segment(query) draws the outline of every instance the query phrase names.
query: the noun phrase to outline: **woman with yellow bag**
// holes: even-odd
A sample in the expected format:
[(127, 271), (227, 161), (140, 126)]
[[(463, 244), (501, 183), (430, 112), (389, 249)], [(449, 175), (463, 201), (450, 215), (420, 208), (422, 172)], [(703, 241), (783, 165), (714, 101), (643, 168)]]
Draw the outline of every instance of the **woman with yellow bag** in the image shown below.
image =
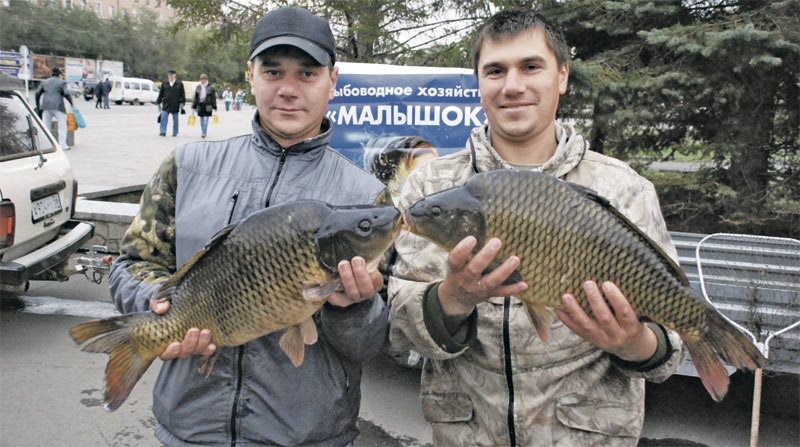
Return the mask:
[(202, 138), (206, 138), (208, 126), (209, 117), (213, 116), (214, 112), (217, 108), (216, 101), (216, 93), (214, 88), (208, 81), (208, 76), (205, 74), (200, 74), (200, 83), (196, 88), (192, 107), (197, 111), (197, 115), (200, 119)]

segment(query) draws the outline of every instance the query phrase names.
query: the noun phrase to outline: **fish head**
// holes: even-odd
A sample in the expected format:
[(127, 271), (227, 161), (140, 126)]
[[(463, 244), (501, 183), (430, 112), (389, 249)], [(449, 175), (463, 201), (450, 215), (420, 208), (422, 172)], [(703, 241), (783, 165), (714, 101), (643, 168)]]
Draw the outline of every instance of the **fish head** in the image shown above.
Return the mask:
[(450, 251), (461, 240), (470, 235), (476, 238), (480, 247), (483, 243), (485, 236), (485, 218), (480, 200), (470, 191), (464, 187), (457, 187), (435, 193), (422, 198), (407, 209), (404, 215), (404, 224), (410, 232), (430, 240), (446, 250)]
[(385, 251), (389, 248), (398, 235), (401, 227), (400, 211), (395, 206), (349, 206), (345, 207), (333, 207), (333, 211), (325, 219), (314, 237), (318, 252), (318, 257), (322, 266), (333, 273), (337, 272), (337, 264), (343, 260), (350, 260), (356, 256), (360, 256), (367, 262), (368, 268), (374, 269)]

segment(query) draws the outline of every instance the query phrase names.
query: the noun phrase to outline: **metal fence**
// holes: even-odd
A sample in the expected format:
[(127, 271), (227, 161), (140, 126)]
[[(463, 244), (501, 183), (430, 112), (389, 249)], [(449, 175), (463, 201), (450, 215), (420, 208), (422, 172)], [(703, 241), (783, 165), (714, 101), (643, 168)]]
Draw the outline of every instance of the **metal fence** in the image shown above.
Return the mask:
[[(719, 311), (752, 333), (760, 345), (772, 334), (800, 320), (800, 243), (794, 240), (742, 235), (727, 235), (716, 237), (692, 233), (670, 232), (678, 252), (680, 265), (686, 274), (693, 288), (702, 295), (704, 286), (708, 297)], [(800, 328), (795, 328), (769, 340), (769, 360), (764, 370), (800, 374)], [(693, 367), (688, 363), (678, 373), (694, 375)], [(703, 244), (698, 253), (698, 244)]]

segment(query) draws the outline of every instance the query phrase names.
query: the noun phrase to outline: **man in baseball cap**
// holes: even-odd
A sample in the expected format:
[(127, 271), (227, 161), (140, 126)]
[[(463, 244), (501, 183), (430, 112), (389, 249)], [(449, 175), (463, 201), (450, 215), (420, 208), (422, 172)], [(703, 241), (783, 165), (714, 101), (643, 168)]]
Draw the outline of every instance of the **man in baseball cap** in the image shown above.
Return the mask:
[[(258, 108), (252, 120), (252, 134), (219, 141), (202, 140), (179, 147), (164, 162), (143, 193), (143, 201), (122, 245), (125, 253), (112, 268), (112, 296), (118, 307), (126, 313), (148, 309), (163, 315), (170, 307), (169, 300), (152, 300), (153, 292), (163, 285), (163, 280), (189, 261), (216, 234), (224, 235), (222, 229), (261, 209), (290, 201), (312, 199), (336, 205), (383, 205), (392, 200), (383, 183), (329, 147), (332, 124), (325, 116), (328, 102), (333, 98), (337, 79), (335, 40), (327, 22), (301, 8), (285, 7), (266, 14), (256, 25), (251, 39), (248, 66), (251, 90)], [(388, 334), (388, 308), (377, 293), (383, 287), (382, 273), (368, 270), (363, 258), (341, 259), (337, 267), (341, 286), (323, 300), (313, 315), (285, 330), (275, 331), (236, 347), (217, 347), (208, 328), (189, 328), (182, 342), (172, 343), (160, 356), (164, 361), (153, 391), (153, 411), (157, 421), (155, 432), (161, 442), (169, 446), (218, 445), (351, 445), (358, 434), (356, 426), (360, 402), (361, 363), (380, 353)], [(215, 356), (207, 376), (196, 372), (202, 356)], [(313, 285), (321, 279), (309, 277), (307, 289), (329, 291), (327, 284)], [(242, 299), (271, 300), (275, 297), (243, 295)], [(296, 225), (301, 219), (289, 220), (275, 225)], [(246, 281), (266, 280), (253, 277)]]

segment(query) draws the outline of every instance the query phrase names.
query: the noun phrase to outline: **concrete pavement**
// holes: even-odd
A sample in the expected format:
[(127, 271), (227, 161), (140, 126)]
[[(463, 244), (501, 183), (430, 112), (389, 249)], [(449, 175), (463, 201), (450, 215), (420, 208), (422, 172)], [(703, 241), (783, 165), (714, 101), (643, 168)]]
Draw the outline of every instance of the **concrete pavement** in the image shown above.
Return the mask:
[[(74, 104), (81, 110), (88, 127), (75, 131), (75, 142), (70, 151), (66, 152), (79, 181), (79, 194), (147, 183), (163, 159), (177, 146), (202, 139), (199, 122), (189, 127), (187, 123), (192, 108), (187, 107), (187, 114), (179, 116), (179, 133), (177, 137), (171, 137), (172, 121), (168, 122), (168, 137), (159, 137), (158, 108), (151, 104), (137, 106), (112, 104), (109, 110), (95, 109), (93, 101), (86, 101), (81, 97), (73, 98)], [(219, 125), (209, 124), (208, 139), (223, 139), (252, 132), (250, 123), (255, 109), (247, 105), (242, 111), (224, 111), (224, 104), (220, 100)]]

